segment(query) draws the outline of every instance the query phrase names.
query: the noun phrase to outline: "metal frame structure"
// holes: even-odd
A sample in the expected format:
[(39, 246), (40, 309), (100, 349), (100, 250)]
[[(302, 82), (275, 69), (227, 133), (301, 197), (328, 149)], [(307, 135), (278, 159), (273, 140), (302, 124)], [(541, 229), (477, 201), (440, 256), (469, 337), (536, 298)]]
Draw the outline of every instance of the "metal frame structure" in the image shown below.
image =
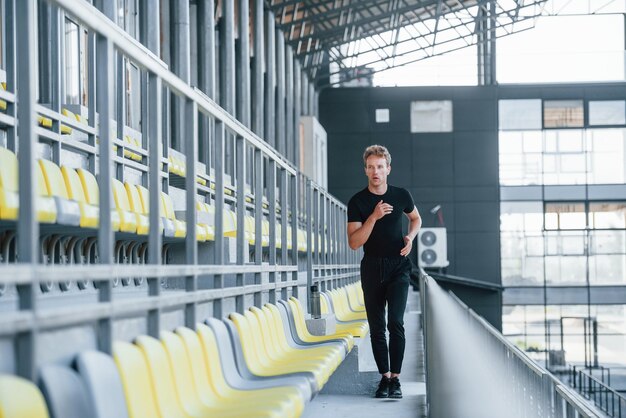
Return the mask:
[(302, 60), (303, 67), (318, 86), (337, 85), (358, 77), (359, 68), (367, 68), (369, 74), (386, 70), (473, 45), (479, 45), (479, 84), (495, 84), (495, 38), (532, 28), (535, 19), (542, 14), (545, 0), (527, 0), (512, 2), (493, 0), (312, 0), (306, 1), (270, 0), (270, 8), (278, 16), (278, 26), (286, 33), (288, 42), (293, 46), (296, 56)]
[[(110, 354), (117, 322), (135, 318), (145, 319), (145, 332), (156, 337), (173, 312), (179, 312), (183, 324), (193, 328), (201, 317), (200, 306), (212, 305), (212, 314), (218, 318), (227, 313), (226, 301), (234, 301), (234, 309), (242, 313), (246, 307), (293, 296), (306, 297), (304, 290), (317, 281), (326, 289), (358, 280), (357, 253), (348, 252), (345, 234), (346, 207), (299, 172), (296, 167), (231, 114), (235, 110), (234, 91), (223, 87), (220, 95), (232, 109), (230, 113), (209, 97), (217, 75), (225, 87), (234, 82), (234, 69), (226, 64), (218, 75), (204, 59), (199, 64), (204, 91), (191, 86), (159, 59), (159, 32), (145, 28), (140, 37), (150, 50), (126, 33), (114, 21), (116, 9), (105, 1), (101, 11), (84, 1), (48, 0), (51, 9), (68, 14), (89, 32), (93, 48), (89, 79), (90, 103), (87, 123), (78, 123), (38, 103), (35, 91), (38, 69), (36, 53), (36, 0), (7, 0), (7, 89), (0, 91), (0, 99), (7, 101), (7, 112), (0, 114), (8, 148), (19, 154), (20, 217), (16, 224), (18, 262), (0, 264), (0, 285), (15, 287), (16, 307), (12, 309), (10, 295), (0, 296), (0, 302), (10, 307), (0, 318), (0, 338), (15, 342), (15, 373), (35, 380), (40, 360), (39, 336), (74, 327), (93, 327), (97, 348)], [(98, 246), (97, 264), (41, 265), (38, 254), (41, 236), (57, 225), (39, 225), (36, 213), (36, 145), (41, 141), (52, 141), (60, 150), (82, 152), (88, 156), (90, 170), (99, 177), (100, 226), (90, 232), (69, 229), (68, 235), (77, 232), (91, 234)], [(121, 114), (113, 109), (117, 91), (111, 88), (120, 58), (129, 61), (142, 71), (142, 128), (144, 149), (130, 148), (141, 156), (141, 163), (124, 160), (123, 128), (118, 125), (114, 139), (111, 135), (114, 119)], [(149, 232), (145, 238), (112, 232), (112, 179), (125, 173), (125, 166), (137, 171), (150, 191)], [(159, 210), (160, 191), (169, 192), (176, 188), (184, 192), (184, 216), (188, 226), (185, 239), (165, 239), (157, 226), (161, 220)], [(222, 220), (228, 207), (235, 211), (238, 225), (236, 238), (224, 238), (224, 223), (215, 221), (215, 243), (196, 242), (196, 201), (200, 195), (208, 199), (215, 208), (215, 219)], [(97, 288), (81, 303), (51, 304), (48, 296), (38, 290), (43, 283), (53, 285), (77, 281), (92, 281)], [(147, 264), (120, 263), (116, 251), (116, 241), (142, 239), (147, 247)], [(187, 174), (183, 180), (168, 174), (169, 142), (176, 142), (184, 152)], [(313, 222), (307, 196), (318, 195), (319, 207), (333, 223)], [(114, 287), (119, 279), (146, 278), (147, 286), (136, 291)], [(61, 122), (88, 136), (86, 141), (63, 137), (58, 133)], [(254, 214), (255, 247), (250, 249), (245, 219), (247, 213)], [(54, 125), (52, 133), (38, 126), (37, 114), (52, 118)], [(269, 250), (262, 250), (263, 217), (269, 221)], [(298, 251), (298, 230), (307, 230), (307, 252)], [(225, 24), (223, 38), (234, 44), (234, 25)], [(199, 34), (208, 50), (214, 47), (215, 40), (205, 32)], [(283, 115), (294, 122), (299, 115), (296, 103)], [(142, 11), (159, 6), (157, 0), (142, 0)], [(198, 171), (205, 152), (210, 153), (206, 173)], [(222, 60), (234, 62), (234, 50), (221, 52)], [(141, 17), (147, 23), (159, 18), (153, 11)], [(214, 189), (197, 183), (197, 176), (213, 183)], [(277, 228), (280, 222), (281, 251), (277, 251)], [(313, 257), (316, 269), (328, 272), (324, 275), (313, 276)], [(229, 243), (234, 245), (236, 256), (229, 261)], [(233, 186), (227, 184), (227, 173), (233, 177)], [(267, 111), (273, 125), (275, 112)], [(178, 109), (171, 113), (172, 103), (177, 103)], [(4, 222), (0, 229), (14, 228)], [(287, 69), (298, 72), (298, 64)], [(288, 250), (288, 228), (292, 231)], [(266, 11), (268, 23), (274, 17)], [(208, 168), (216, 170), (213, 179)], [(178, 117), (182, 124), (171, 123)], [(209, 0), (203, 7), (213, 7)], [(311, 251), (314, 238), (318, 244)], [(56, 301), (63, 301), (62, 291)], [(311, 87), (301, 85), (303, 92)]]

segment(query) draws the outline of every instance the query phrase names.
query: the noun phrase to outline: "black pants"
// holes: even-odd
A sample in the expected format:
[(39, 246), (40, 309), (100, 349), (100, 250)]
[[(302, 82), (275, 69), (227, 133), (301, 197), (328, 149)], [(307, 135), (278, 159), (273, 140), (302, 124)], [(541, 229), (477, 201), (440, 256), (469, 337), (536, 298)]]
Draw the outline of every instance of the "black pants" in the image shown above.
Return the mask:
[[(401, 256), (388, 258), (381, 258), (365, 256), (361, 262), (361, 283), (364, 294), (365, 307), (370, 328), (370, 333), (373, 352), (378, 369), (381, 374), (388, 372), (400, 374), (404, 355), (405, 345), (405, 338), (403, 318), (406, 305), (411, 267), (410, 259)], [(389, 330), (389, 346), (387, 346), (385, 327)], [(385, 309), (387, 305), (388, 317), (385, 321)]]

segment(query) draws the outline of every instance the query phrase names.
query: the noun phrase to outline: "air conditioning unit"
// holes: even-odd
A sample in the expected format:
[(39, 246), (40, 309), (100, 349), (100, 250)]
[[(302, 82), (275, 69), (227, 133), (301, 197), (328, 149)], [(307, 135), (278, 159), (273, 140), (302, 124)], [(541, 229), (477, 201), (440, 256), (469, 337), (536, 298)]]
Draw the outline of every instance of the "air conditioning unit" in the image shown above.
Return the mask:
[(447, 258), (447, 241), (446, 228), (440, 227), (435, 228), (421, 228), (418, 234), (418, 266), (424, 268), (437, 268), (446, 267), (450, 264)]

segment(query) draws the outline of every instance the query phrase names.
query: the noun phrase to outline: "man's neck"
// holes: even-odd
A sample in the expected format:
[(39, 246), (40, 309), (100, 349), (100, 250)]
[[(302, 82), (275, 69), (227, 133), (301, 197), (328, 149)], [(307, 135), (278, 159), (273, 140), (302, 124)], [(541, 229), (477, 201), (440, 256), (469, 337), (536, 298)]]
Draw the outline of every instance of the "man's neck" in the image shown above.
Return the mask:
[(385, 183), (378, 186), (373, 186), (370, 184), (368, 184), (368, 190), (372, 193), (377, 195), (381, 195), (385, 194), (389, 186)]

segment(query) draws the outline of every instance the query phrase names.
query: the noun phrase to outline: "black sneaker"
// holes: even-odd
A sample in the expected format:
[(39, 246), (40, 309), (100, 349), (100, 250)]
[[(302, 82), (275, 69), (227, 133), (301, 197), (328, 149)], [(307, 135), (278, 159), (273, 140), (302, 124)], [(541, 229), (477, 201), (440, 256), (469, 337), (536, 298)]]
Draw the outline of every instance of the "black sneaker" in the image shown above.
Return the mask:
[(401, 399), (402, 397), (401, 385), (398, 377), (394, 377), (390, 379), (389, 378), (388, 391), (388, 397), (390, 398), (397, 399)]
[(376, 398), (387, 398), (389, 395), (389, 387), (390, 379), (387, 377), (383, 375), (380, 381), (377, 389), (375, 395)]

